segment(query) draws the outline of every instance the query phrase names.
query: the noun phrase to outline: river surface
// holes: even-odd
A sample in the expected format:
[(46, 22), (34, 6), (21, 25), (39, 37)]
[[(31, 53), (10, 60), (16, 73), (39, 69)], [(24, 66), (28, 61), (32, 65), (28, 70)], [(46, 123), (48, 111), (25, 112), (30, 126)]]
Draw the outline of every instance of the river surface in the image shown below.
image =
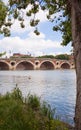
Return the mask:
[(7, 92), (11, 92), (16, 86), (17, 85), (19, 87), (23, 94), (23, 96), (25, 96), (29, 93), (38, 95), (41, 99), (41, 100), (45, 101), (49, 104), (50, 104), (52, 108), (56, 108), (56, 112), (59, 117), (60, 118), (66, 122), (73, 124), (74, 111), (75, 107), (76, 89), (76, 79), (75, 70), (44, 70), (46, 71), (38, 70), (33, 70), (31, 71), (0, 71), (0, 92), (1, 94), (5, 94)]

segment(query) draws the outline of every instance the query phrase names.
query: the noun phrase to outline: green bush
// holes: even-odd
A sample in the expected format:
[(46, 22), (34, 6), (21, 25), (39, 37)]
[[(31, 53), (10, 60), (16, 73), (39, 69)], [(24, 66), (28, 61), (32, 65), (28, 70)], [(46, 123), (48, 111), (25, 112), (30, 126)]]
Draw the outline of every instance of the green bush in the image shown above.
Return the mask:
[(55, 113), (55, 110), (52, 110), (50, 106), (44, 103), (42, 104), (40, 103), (40, 99), (35, 95), (28, 95), (27, 98), (23, 98), (21, 91), (17, 88), (16, 87), (12, 93), (8, 93), (5, 95), (0, 95), (0, 130), (68, 130), (63, 123), (58, 120), (54, 120), (53, 118)]
[(69, 55), (65, 54), (58, 54), (60, 55), (56, 55), (55, 58), (56, 59), (65, 60), (69, 60)]
[(27, 98), (27, 102), (26, 102), (28, 105), (29, 106), (33, 109), (36, 110), (40, 108), (40, 100), (36, 95), (32, 95), (28, 94)]
[(39, 56), (36, 58), (49, 58), (53, 59), (55, 57), (52, 55), (42, 55), (44, 56)]

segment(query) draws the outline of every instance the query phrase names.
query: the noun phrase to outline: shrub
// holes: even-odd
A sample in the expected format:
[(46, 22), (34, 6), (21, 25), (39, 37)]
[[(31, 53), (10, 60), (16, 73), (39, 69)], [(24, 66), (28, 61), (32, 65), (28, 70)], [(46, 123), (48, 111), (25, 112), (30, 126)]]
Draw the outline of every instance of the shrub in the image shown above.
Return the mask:
[(27, 99), (27, 103), (32, 109), (36, 110), (40, 108), (40, 100), (36, 95), (32, 95), (28, 94)]
[(32, 96), (34, 95), (28, 95), (27, 98), (23, 98), (21, 91), (17, 88), (16, 87), (12, 93), (8, 93), (5, 95), (4, 96), (0, 95), (0, 130), (68, 130), (63, 123), (58, 120), (54, 120), (53, 118), (55, 111), (52, 110), (50, 106), (44, 103), (42, 104), (41, 105), (40, 100), (36, 95)]

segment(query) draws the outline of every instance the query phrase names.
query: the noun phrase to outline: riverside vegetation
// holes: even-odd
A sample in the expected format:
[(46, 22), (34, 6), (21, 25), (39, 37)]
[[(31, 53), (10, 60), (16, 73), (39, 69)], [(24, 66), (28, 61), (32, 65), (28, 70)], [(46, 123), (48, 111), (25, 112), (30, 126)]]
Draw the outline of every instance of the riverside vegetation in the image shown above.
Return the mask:
[(54, 119), (55, 113), (55, 109), (51, 109), (50, 105), (46, 104), (48, 103), (42, 102), (41, 104), (40, 99), (40, 98), (35, 95), (32, 95), (28, 94), (28, 95), (25, 99), (22, 95), (22, 92), (17, 88), (15, 88), (12, 93), (8, 93), (4, 95), (0, 95), (0, 130), (68, 130), (68, 129), (65, 124), (66, 123), (60, 122), (58, 118)]

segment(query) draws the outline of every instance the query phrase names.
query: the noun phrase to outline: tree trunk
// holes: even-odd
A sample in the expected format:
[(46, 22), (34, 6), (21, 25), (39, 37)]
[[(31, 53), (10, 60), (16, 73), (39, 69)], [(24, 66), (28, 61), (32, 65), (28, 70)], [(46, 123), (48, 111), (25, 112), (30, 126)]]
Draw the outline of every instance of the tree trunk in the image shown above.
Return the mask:
[(81, 0), (74, 0), (70, 1), (72, 2), (71, 12), (72, 28), (72, 34), (73, 44), (74, 52), (74, 56), (76, 71), (76, 93), (77, 91), (76, 95), (76, 99), (75, 114), (75, 119), (74, 117), (75, 125), (75, 130), (81, 130)]

